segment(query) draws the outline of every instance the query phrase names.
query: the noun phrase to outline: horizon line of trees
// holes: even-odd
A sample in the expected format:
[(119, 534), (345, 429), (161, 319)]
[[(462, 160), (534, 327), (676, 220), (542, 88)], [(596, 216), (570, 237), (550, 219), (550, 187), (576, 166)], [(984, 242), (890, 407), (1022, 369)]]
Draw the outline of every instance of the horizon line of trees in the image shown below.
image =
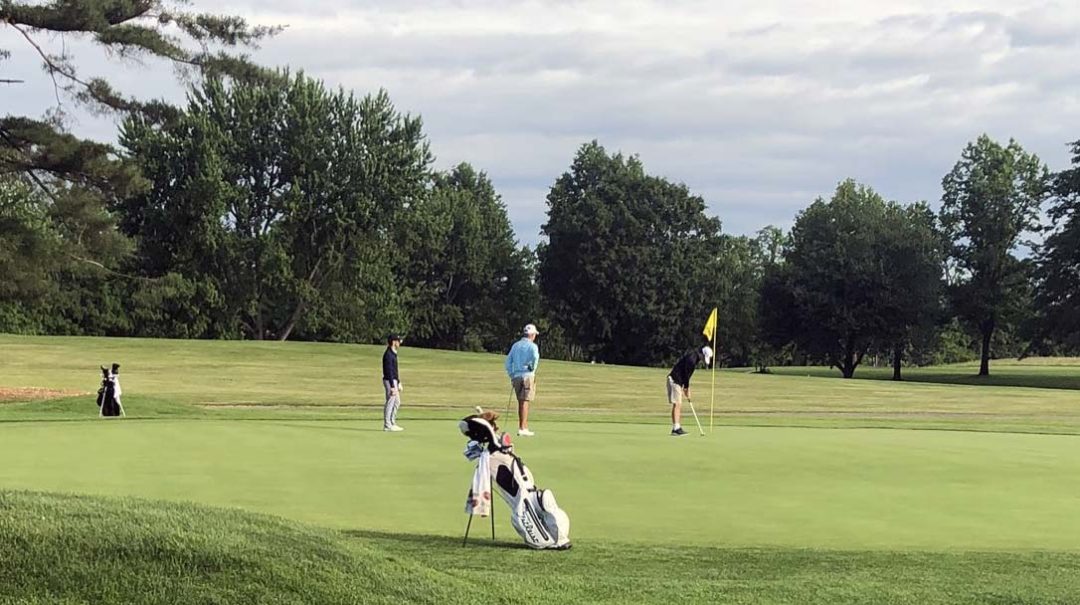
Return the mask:
[(386, 92), (358, 97), (297, 72), (262, 69), (232, 51), (272, 36), (276, 28), (252, 28), (238, 18), (184, 13), (167, 1), (91, 0), (75, 11), (69, 3), (4, 3), (0, 21), (25, 35), (79, 31), (107, 49), (173, 61), (188, 70), (192, 83), (183, 107), (122, 97), (103, 80), (83, 78), (69, 57), (42, 54), (46, 71), (76, 101), (120, 116), (118, 146), (79, 139), (64, 131), (62, 119), (0, 118), (0, 331), (14, 333), (379, 342), (387, 332), (402, 332), (414, 346), (504, 352), (525, 322), (540, 324), (545, 357), (641, 365), (665, 364), (702, 340), (700, 329), (711, 307), (720, 307), (718, 360), (726, 365), (756, 367), (813, 363), (832, 365), (848, 378), (868, 359), (889, 361), (898, 380), (903, 366), (978, 359), (984, 375), (995, 357), (1080, 352), (1080, 218), (1080, 141), (1072, 144), (1073, 166), (1056, 173), (1013, 140), (1003, 145), (984, 135), (967, 145), (942, 183), (941, 208), (885, 200), (868, 185), (848, 179), (801, 211), (789, 232), (768, 226), (753, 236), (728, 235), (688, 186), (648, 173), (638, 156), (610, 153), (597, 141), (585, 143), (549, 190), (542, 243), (534, 250), (517, 243), (502, 200), (485, 173), (466, 163), (436, 171), (420, 118), (397, 111)]

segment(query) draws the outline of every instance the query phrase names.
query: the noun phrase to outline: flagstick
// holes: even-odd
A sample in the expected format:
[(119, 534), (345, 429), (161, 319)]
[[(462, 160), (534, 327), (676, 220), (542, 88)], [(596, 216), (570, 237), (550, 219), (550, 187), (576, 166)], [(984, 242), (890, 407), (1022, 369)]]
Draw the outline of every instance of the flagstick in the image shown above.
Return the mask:
[(710, 427), (710, 435), (713, 431), (713, 411), (715, 400), (715, 382), (716, 362), (718, 358), (718, 352), (716, 348), (716, 329), (714, 326), (713, 337), (713, 366), (711, 374), (711, 390), (710, 413), (709, 425)]

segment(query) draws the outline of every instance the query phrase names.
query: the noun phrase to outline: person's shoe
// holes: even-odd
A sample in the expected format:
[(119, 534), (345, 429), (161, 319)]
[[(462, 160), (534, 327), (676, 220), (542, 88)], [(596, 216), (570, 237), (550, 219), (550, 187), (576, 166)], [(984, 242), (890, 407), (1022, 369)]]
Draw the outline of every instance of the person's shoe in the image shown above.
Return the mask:
[(404, 428), (397, 425), (393, 425), (389, 427), (384, 427), (383, 431), (390, 432), (397, 432), (404, 431)]
[(682, 436), (687, 434), (687, 432), (681, 427), (678, 428), (671, 431), (671, 436)]
[(533, 436), (536, 434), (534, 432), (528, 429), (520, 429), (516, 432), (518, 436), (529, 437)]

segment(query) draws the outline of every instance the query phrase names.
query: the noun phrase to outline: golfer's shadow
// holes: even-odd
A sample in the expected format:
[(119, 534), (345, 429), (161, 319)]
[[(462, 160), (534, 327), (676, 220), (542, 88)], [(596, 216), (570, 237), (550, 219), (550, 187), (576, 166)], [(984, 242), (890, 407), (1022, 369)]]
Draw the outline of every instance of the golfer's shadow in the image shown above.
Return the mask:
[(313, 424), (300, 424), (275, 420), (271, 422), (277, 426), (281, 426), (293, 428), (298, 428), (315, 430), (334, 431), (365, 432), (384, 432), (382, 428), (372, 427), (356, 427), (320, 425), (314, 423), (353, 422), (351, 421), (330, 420), (318, 421), (309, 421)]
[[(473, 533), (465, 544), (462, 537), (456, 537), (441, 535), (402, 533), (385, 532), (369, 530), (355, 529), (357, 530), (344, 530), (339, 533), (350, 538), (380, 542), (394, 542), (406, 547), (413, 548), (418, 546), (446, 548), (461, 548), (463, 545), (472, 548), (476, 547), (517, 550), (529, 548), (524, 544), (497, 540), (492, 540), (489, 534), (479, 534)], [(485, 525), (484, 529), (488, 529)]]

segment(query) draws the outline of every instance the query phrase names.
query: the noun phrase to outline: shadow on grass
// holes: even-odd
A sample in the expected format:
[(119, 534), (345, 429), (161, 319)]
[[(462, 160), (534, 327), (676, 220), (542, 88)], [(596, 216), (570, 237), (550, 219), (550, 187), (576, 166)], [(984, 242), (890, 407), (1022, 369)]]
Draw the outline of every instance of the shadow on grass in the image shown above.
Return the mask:
[[(950, 385), (1012, 387), (1070, 390), (1080, 390), (1080, 372), (1067, 366), (1053, 367), (1039, 367), (1038, 370), (1014, 366), (1005, 366), (996, 370), (992, 367), (990, 376), (980, 376), (975, 373), (976, 369), (918, 368), (905, 369), (902, 382)], [(822, 367), (779, 367), (771, 369), (770, 375), (843, 379), (838, 371)], [(867, 367), (856, 370), (853, 380), (892, 381), (892, 369)]]
[(512, 543), (501, 539), (491, 540), (488, 532), (490, 527), (486, 519), (477, 520), (473, 525), (468, 542), (463, 542), (465, 526), (461, 528), (462, 536), (458, 537), (439, 535), (384, 532), (380, 531), (358, 529), (354, 530), (342, 530), (341, 534), (350, 538), (374, 541), (384, 544), (389, 543), (412, 547), (418, 546), (440, 548), (482, 548), (512, 550), (530, 550), (521, 542)]
[(302, 424), (291, 422), (287, 422), (273, 421), (271, 418), (270, 422), (275, 425), (285, 427), (307, 429), (330, 431), (363, 432), (383, 432), (382, 426), (377, 426), (382, 421), (372, 421), (373, 426), (369, 427), (357, 427), (335, 426), (328, 424), (330, 422), (357, 422), (357, 420), (351, 419), (330, 419), (316, 424), (314, 420), (311, 424)]

